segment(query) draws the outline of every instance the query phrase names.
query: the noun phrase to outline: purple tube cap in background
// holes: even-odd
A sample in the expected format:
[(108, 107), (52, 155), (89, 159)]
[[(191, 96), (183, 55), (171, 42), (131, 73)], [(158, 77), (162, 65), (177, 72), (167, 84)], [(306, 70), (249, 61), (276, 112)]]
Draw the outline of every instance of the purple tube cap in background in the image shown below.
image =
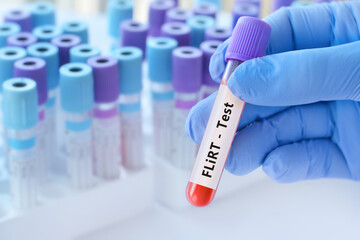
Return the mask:
[(111, 57), (99, 56), (88, 59), (87, 63), (92, 67), (94, 80), (94, 94), (95, 102), (100, 103), (107, 103), (116, 101), (119, 95), (119, 78), (118, 63), (117, 59)]
[(190, 27), (186, 24), (181, 22), (168, 22), (170, 23), (165, 23), (162, 27), (162, 36), (167, 37), (173, 38), (178, 41), (178, 45), (179, 47), (184, 46), (189, 46), (190, 44), (190, 35), (191, 31)]
[(30, 12), (23, 9), (15, 9), (8, 11), (4, 16), (4, 22), (11, 22), (16, 23), (21, 27), (21, 31), (24, 32), (31, 32), (32, 30), (32, 21)]
[(144, 53), (145, 53), (146, 45), (146, 40), (148, 32), (148, 25), (132, 20), (125, 20), (121, 25), (121, 46), (132, 46), (140, 48), (143, 52)]
[(164, 24), (167, 11), (172, 8), (175, 7), (175, 2), (172, 0), (155, 0), (150, 3), (149, 14), (149, 35), (155, 37), (160, 36), (161, 32), (161, 26)]
[(229, 38), (232, 34), (232, 30), (231, 30), (227, 28), (214, 27), (212, 28), (208, 28), (205, 32), (205, 40), (217, 40), (222, 42)]
[(18, 33), (8, 37), (7, 40), (7, 45), (10, 46), (14, 46), (21, 47), (25, 48), (37, 42), (38, 40), (33, 34), (26, 32), (21, 32), (19, 33)]
[(81, 42), (81, 38), (75, 35), (69, 34), (64, 34), (62, 35), (61, 35), (52, 39), (51, 42), (53, 44), (59, 48), (59, 54), (60, 66), (65, 65), (63, 64), (69, 63), (70, 59), (70, 48), (71, 48), (80, 44)]
[(215, 19), (218, 10), (216, 5), (212, 3), (208, 2), (203, 2), (196, 4), (193, 10), (193, 13), (196, 15), (203, 15), (211, 17)]
[(174, 91), (182, 93), (194, 93), (200, 91), (202, 83), (203, 56), (203, 54), (201, 50), (197, 48), (191, 47), (179, 47), (174, 50), (172, 54), (173, 85)]
[(38, 97), (38, 104), (41, 105), (45, 104), (48, 98), (47, 77), (46, 67), (46, 63), (43, 59), (32, 57), (28, 57), (19, 60), (14, 63), (14, 77), (18, 77), (29, 78), (35, 81), (37, 85)]
[(186, 23), (187, 19), (189, 19), (193, 15), (192, 11), (183, 9), (178, 7), (170, 9), (166, 13), (165, 22), (181, 22)]
[(222, 43), (221, 41), (213, 40), (203, 42), (200, 46), (201, 51), (202, 49), (203, 55), (203, 67), (202, 84), (209, 86), (218, 86), (219, 84), (214, 81), (213, 80), (210, 74), (209, 69), (210, 60), (212, 56), (215, 52), (218, 46)]

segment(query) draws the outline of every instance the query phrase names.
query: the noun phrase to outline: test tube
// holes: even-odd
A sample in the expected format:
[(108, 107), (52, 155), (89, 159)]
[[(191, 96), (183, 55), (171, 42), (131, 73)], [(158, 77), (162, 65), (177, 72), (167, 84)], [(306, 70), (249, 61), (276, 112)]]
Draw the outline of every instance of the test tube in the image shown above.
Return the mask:
[(219, 0), (196, 0), (196, 3), (205, 3), (203, 2), (207, 3), (211, 3), (214, 4), (218, 7), (221, 7), (221, 1)]
[(62, 30), (64, 34), (69, 34), (76, 35), (81, 38), (81, 42), (85, 44), (88, 43), (88, 37), (89, 39), (88, 32), (88, 26), (86, 22), (82, 21), (67, 21), (69, 22), (65, 22), (62, 26)]
[[(2, 91), (3, 92), (2, 86), (5, 81), (11, 78), (13, 78), (14, 64), (17, 60), (24, 58), (26, 56), (26, 52), (23, 48), (17, 47), (4, 47), (0, 49), (0, 107), (3, 103)], [(4, 141), (3, 115), (3, 110), (0, 110), (0, 156), (3, 156), (3, 158), (0, 158), (0, 169), (6, 170), (2, 173), (5, 173), (8, 168), (6, 157), (7, 157), (6, 152), (7, 147), (6, 145), (6, 141)], [(1, 174), (1, 170), (0, 172), (1, 175), (5, 175)]]
[(30, 4), (30, 10), (32, 18), (32, 24), (33, 28), (44, 25), (56, 25), (55, 12), (55, 7), (53, 3), (45, 1), (38, 1)]
[(245, 2), (240, 2), (242, 3), (237, 3), (233, 8), (232, 12), (233, 18), (233, 28), (234, 28), (239, 18), (243, 16), (259, 17), (260, 10), (259, 6), (255, 5), (251, 3)]
[(10, 46), (26, 48), (31, 45), (37, 42), (37, 38), (32, 34), (27, 32), (22, 32), (15, 34), (8, 37), (7, 40), (7, 45)]
[(19, 25), (21, 29), (21, 32), (31, 32), (32, 28), (32, 21), (31, 16), (29, 12), (23, 9), (14, 9), (4, 14), (6, 15), (4, 17), (4, 22), (10, 22), (15, 23)]
[(200, 47), (200, 44), (204, 41), (205, 37), (205, 33), (206, 29), (213, 27), (215, 25), (215, 21), (214, 18), (207, 16), (194, 16), (189, 19), (188, 19), (187, 23), (190, 27), (191, 28), (190, 39), (190, 45), (194, 47)]
[(205, 32), (205, 41), (211, 40), (215, 40), (223, 42), (231, 36), (232, 32), (231, 30), (227, 28), (218, 27), (214, 27), (212, 28), (208, 28)]
[[(120, 45), (124, 47), (127, 46), (131, 46), (140, 48), (143, 52), (144, 53), (145, 53), (146, 45), (146, 40), (148, 32), (148, 26), (139, 22), (132, 20), (126, 20), (122, 22), (121, 27), (121, 41)], [(145, 54), (143, 56), (145, 59)]]
[(282, 7), (290, 6), (294, 0), (274, 0), (273, 5), (273, 11), (275, 11)]
[(33, 35), (37, 38), (39, 42), (51, 42), (51, 39), (59, 36), (62, 34), (62, 30), (56, 26), (52, 25), (42, 25), (33, 29)]
[(161, 34), (161, 28), (162, 26), (165, 22), (166, 12), (170, 9), (171, 9), (175, 7), (175, 5), (174, 1), (170, 0), (155, 0), (150, 3), (149, 14), (149, 21), (148, 19), (149, 25), (149, 36), (154, 37), (159, 37)]
[(99, 48), (95, 46), (88, 44), (81, 44), (79, 45), (74, 47), (70, 49), (70, 62), (76, 62), (87, 63), (87, 60), (90, 58), (97, 56), (99, 56), (101, 52)]
[(51, 43), (59, 48), (59, 52), (60, 66), (65, 65), (63, 64), (69, 63), (70, 59), (70, 49), (75, 46), (79, 45), (81, 43), (81, 39), (78, 36), (70, 34), (65, 34), (54, 38), (51, 41)]
[(47, 158), (48, 154), (48, 148), (46, 126), (45, 105), (48, 99), (47, 82), (46, 62), (43, 59), (31, 57), (26, 57), (15, 62), (14, 67), (14, 77), (18, 77), (28, 78), (34, 80), (36, 83), (38, 95), (38, 102), (39, 120), (37, 128), (38, 134), (37, 143), (38, 149), (39, 147), (37, 162), (37, 166), (38, 176), (39, 182), (43, 183), (47, 179), (48, 167), (48, 162)]
[(176, 8), (169, 9), (166, 13), (165, 22), (179, 22), (186, 23), (187, 19), (189, 19), (193, 15), (192, 11), (183, 9), (178, 7), (174, 7)]
[(119, 25), (125, 20), (134, 18), (133, 17), (133, 1), (131, 0), (112, 0), (108, 1), (107, 9), (108, 25), (108, 32), (111, 38), (113, 38), (114, 44), (117, 47), (118, 43), (120, 36)]
[(119, 170), (121, 160), (120, 149), (120, 125), (117, 102), (119, 94), (119, 76), (117, 59), (110, 57), (98, 56), (89, 59), (88, 64), (92, 67), (94, 82), (94, 95), (95, 103), (93, 111), (93, 135), (94, 157), (94, 173), (100, 178), (109, 180), (119, 178), (120, 171)]
[(201, 2), (196, 4), (193, 10), (193, 13), (196, 15), (200, 15), (207, 16), (211, 17), (215, 19), (216, 17), (217, 11), (218, 9), (216, 4), (207, 1), (205, 2)]
[(173, 39), (177, 40), (178, 44), (179, 47), (184, 46), (189, 46), (190, 44), (190, 34), (191, 30), (189, 26), (187, 24), (179, 22), (168, 22), (170, 23), (165, 23), (162, 27), (162, 36), (165, 37), (173, 38)]
[(67, 171), (69, 176), (72, 187), (76, 189), (86, 189), (93, 186), (93, 171), (92, 148), (92, 111), (94, 100), (94, 83), (92, 75), (92, 70), (87, 64), (81, 63), (68, 63), (60, 68), (60, 96), (62, 113), (65, 124), (65, 135), (64, 139), (65, 145)]
[(175, 106), (173, 116), (172, 147), (172, 153), (171, 162), (175, 167), (183, 169), (189, 169), (193, 164), (195, 159), (197, 148), (196, 144), (191, 141), (186, 135), (184, 131), (184, 127), (189, 110), (199, 101), (199, 93), (201, 88), (202, 78), (203, 55), (200, 49), (192, 47), (179, 47), (174, 50), (172, 56), (173, 84), (175, 95)]
[(219, 88), (219, 84), (214, 81), (213, 80), (210, 74), (209, 70), (209, 66), (211, 57), (215, 52), (218, 46), (223, 42), (215, 40), (210, 40), (202, 43), (200, 47), (203, 53), (203, 64), (202, 85), (202, 99), (207, 97), (213, 93)]
[(32, 80), (24, 78), (14, 78), (4, 82), (3, 87), (3, 97), (4, 125), (6, 129), (7, 153), (6, 152), (9, 163), (10, 179), (10, 189), (15, 207), (21, 209), (27, 209), (36, 205), (37, 201), (37, 173), (36, 169), (37, 165), (36, 126), (38, 121), (37, 98), (36, 83)]
[(157, 156), (169, 161), (171, 160), (172, 122), (172, 118), (174, 106), (174, 93), (172, 83), (172, 52), (177, 46), (177, 41), (170, 38), (161, 37), (157, 38), (148, 39), (147, 44), (148, 75), (151, 82), (151, 86), (153, 105), (153, 119), (154, 141), (154, 151)]
[(213, 199), (219, 183), (232, 142), (236, 132), (245, 103), (234, 95), (227, 86), (227, 82), (234, 70), (243, 62), (250, 59), (263, 56), (265, 52), (270, 37), (271, 29), (270, 25), (260, 20), (250, 17), (241, 17), (238, 22), (235, 28), (225, 56), (227, 64), (215, 101), (194, 165), (186, 191), (186, 195), (189, 202), (195, 206), (207, 206)]
[(56, 109), (56, 102), (58, 98), (59, 70), (59, 57), (58, 48), (53, 45), (49, 43), (37, 43), (32, 45), (27, 48), (28, 55), (34, 57), (43, 59), (46, 63), (47, 83), (48, 99), (45, 105), (45, 113), (46, 117), (45, 126), (47, 150), (47, 159), (50, 169), (56, 162), (56, 151), (57, 141), (55, 132), (56, 130), (56, 119), (58, 115)]
[(119, 73), (119, 80), (120, 94), (118, 102), (118, 106), (120, 115), (121, 137), (121, 144), (122, 162), (125, 167), (130, 170), (137, 170), (145, 166), (143, 155), (143, 142), (141, 104), (142, 76), (142, 61), (143, 55), (141, 49), (134, 47), (124, 47), (117, 49), (113, 52), (114, 56), (118, 61)]
[(12, 35), (16, 34), (20, 32), (20, 26), (16, 23), (2, 23), (4, 24), (0, 24), (0, 48), (5, 47), (7, 44), (7, 38)]

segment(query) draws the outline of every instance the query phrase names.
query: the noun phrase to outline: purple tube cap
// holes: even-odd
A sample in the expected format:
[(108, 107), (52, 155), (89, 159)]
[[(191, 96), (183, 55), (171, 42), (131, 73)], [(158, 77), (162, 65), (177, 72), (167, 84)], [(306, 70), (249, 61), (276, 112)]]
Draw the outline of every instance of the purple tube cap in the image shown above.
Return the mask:
[(190, 35), (191, 31), (190, 27), (186, 24), (181, 22), (168, 22), (170, 23), (165, 23), (162, 27), (162, 36), (176, 39), (178, 42), (178, 46), (189, 46), (190, 44)]
[(145, 52), (146, 44), (146, 40), (148, 32), (148, 25), (140, 23), (136, 21), (132, 20), (127, 20), (121, 23), (121, 37), (122, 41), (121, 42), (121, 46), (132, 46), (140, 48), (143, 52)]
[(164, 24), (166, 16), (166, 11), (174, 7), (175, 7), (175, 5), (174, 1), (170, 0), (155, 0), (150, 3), (149, 16), (149, 35), (152, 36), (160, 36), (160, 30), (162, 25)]
[(51, 42), (51, 43), (59, 48), (59, 54), (60, 66), (61, 66), (69, 62), (70, 60), (70, 54), (69, 52), (70, 48), (71, 48), (80, 44), (81, 43), (81, 39), (79, 36), (71, 34), (63, 34), (52, 39)]
[(208, 2), (203, 2), (196, 4), (193, 10), (194, 14), (197, 15), (203, 15), (211, 17), (216, 18), (216, 16), (217, 10), (218, 10), (216, 5), (212, 3)]
[(118, 97), (119, 93), (119, 79), (118, 62), (116, 58), (110, 57), (101, 56), (97, 56), (91, 58), (87, 61), (88, 65), (92, 67), (94, 80), (94, 94), (95, 102), (100, 103), (107, 103), (116, 101)]
[(205, 40), (213, 40), (224, 41), (229, 38), (232, 34), (232, 32), (231, 30), (227, 28), (213, 27), (214, 28), (210, 28), (206, 29), (205, 34)]
[(41, 105), (45, 104), (48, 98), (47, 80), (46, 63), (43, 59), (32, 57), (28, 57), (19, 60), (14, 63), (14, 77), (18, 77), (29, 78), (35, 81), (37, 85), (38, 97), (38, 104)]
[(266, 51), (267, 46), (270, 38), (271, 30), (271, 26), (265, 22), (259, 19), (251, 17), (240, 17), (234, 29), (225, 57), (226, 61), (230, 60), (234, 60), (245, 61), (250, 59), (264, 56)]
[(21, 47), (25, 48), (37, 42), (38, 40), (33, 34), (26, 32), (21, 32), (19, 33), (18, 33), (8, 37), (7, 40), (7, 45), (10, 46), (14, 46)]
[(31, 32), (32, 28), (32, 22), (30, 12), (23, 9), (13, 9), (5, 14), (4, 18), (4, 22), (11, 22), (19, 24), (22, 32)]
[(201, 51), (202, 49), (203, 55), (203, 71), (202, 82), (204, 85), (211, 86), (218, 86), (219, 84), (214, 81), (213, 80), (210, 74), (209, 70), (210, 60), (212, 56), (215, 52), (218, 46), (223, 42), (215, 40), (210, 40), (208, 41), (204, 41), (200, 46)]
[(203, 54), (201, 50), (197, 48), (191, 47), (179, 47), (174, 50), (172, 54), (173, 85), (174, 91), (182, 93), (194, 93), (199, 91), (201, 87), (202, 83)]

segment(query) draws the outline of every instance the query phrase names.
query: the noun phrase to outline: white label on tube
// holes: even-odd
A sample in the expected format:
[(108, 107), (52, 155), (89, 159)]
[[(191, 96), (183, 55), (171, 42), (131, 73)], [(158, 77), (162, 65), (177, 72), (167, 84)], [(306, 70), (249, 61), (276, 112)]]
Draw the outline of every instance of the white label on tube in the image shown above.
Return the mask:
[(191, 182), (216, 190), (221, 177), (224, 166), (240, 119), (245, 103), (236, 97), (233, 94), (226, 85), (221, 85), (218, 92), (205, 132), (196, 160), (190, 179)]

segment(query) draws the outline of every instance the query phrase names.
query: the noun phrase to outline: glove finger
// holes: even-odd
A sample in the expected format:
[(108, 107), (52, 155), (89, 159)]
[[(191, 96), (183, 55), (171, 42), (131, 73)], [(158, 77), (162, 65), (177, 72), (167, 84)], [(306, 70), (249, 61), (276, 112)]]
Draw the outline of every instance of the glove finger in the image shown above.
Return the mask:
[(256, 169), (262, 164), (268, 153), (277, 147), (306, 139), (319, 138), (328, 138), (333, 135), (334, 125), (331, 119), (332, 111), (328, 103), (318, 103), (316, 104), (300, 106), (290, 108), (282, 112), (246, 127), (237, 133), (232, 144), (225, 167), (227, 170), (236, 175), (244, 175)]
[(360, 73), (359, 69), (360, 63), (360, 41), (329, 48), (310, 49), (306, 50), (289, 52), (272, 55), (250, 60), (245, 62), (238, 67), (228, 81), (228, 86), (235, 95), (246, 102), (257, 105), (270, 106), (282, 106), (306, 104), (321, 101), (344, 100), (360, 100)]
[(279, 147), (269, 153), (263, 164), (263, 171), (276, 182), (287, 183), (310, 179), (325, 178), (343, 178), (350, 179), (351, 175), (346, 161), (341, 151), (335, 143), (327, 139), (316, 139), (314, 140), (308, 140)]
[(356, 41), (360, 39), (359, 31), (360, 25), (357, 23), (360, 22), (360, 1), (355, 1), (351, 2), (337, 2), (326, 4), (318, 4), (302, 8), (283, 8), (263, 19), (272, 26), (272, 31), (267, 51), (267, 54), (274, 54), (288, 51), (313, 48), (327, 47)]
[(211, 76), (214, 81), (220, 83), (222, 78), (223, 73), (225, 70), (226, 65), (225, 58), (225, 54), (230, 40), (229, 39), (219, 45), (217, 49), (210, 59), (209, 70)]
[[(197, 105), (192, 108), (189, 114), (185, 125), (185, 129), (186, 133), (192, 140), (198, 144), (200, 144), (207, 125), (214, 102), (216, 97), (216, 93), (213, 94), (199, 102)], [(240, 129), (253, 122), (259, 120), (263, 118), (268, 117), (286, 109), (288, 107), (266, 107), (246, 104), (239, 124), (238, 129)]]

